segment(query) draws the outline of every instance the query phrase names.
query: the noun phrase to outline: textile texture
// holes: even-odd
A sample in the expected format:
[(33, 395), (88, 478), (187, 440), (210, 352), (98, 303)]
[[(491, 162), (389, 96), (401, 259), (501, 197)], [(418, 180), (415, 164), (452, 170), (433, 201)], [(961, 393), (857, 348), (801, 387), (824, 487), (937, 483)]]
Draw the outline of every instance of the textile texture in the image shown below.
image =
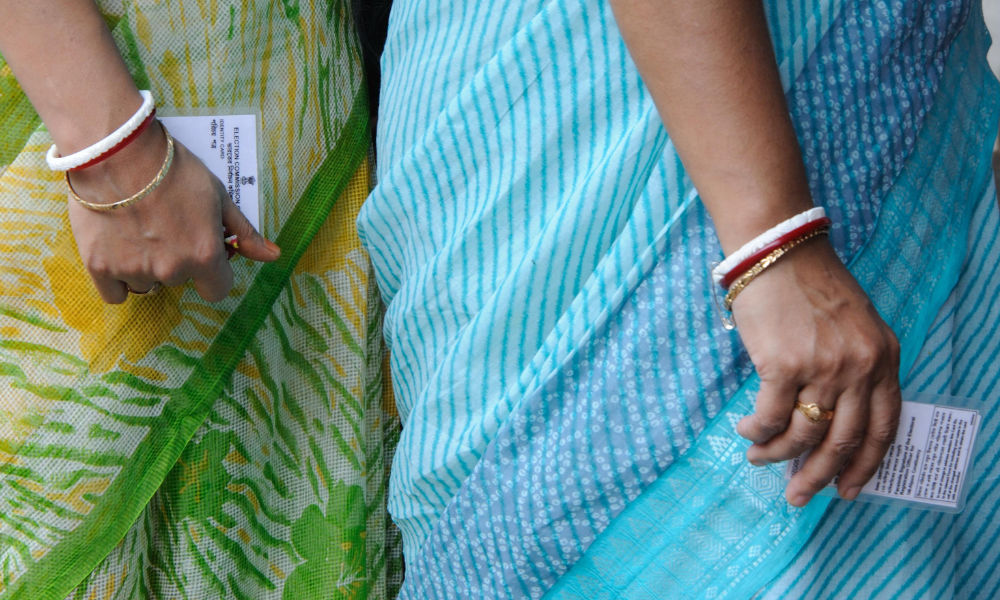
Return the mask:
[[(758, 380), (736, 333), (724, 331), (712, 293), (709, 266), (722, 255), (710, 221), (626, 52), (607, 3), (593, 1), (519, 2), (504, 12), (456, 1), (395, 1), (383, 61), (379, 182), (358, 218), (387, 306), (386, 327), (403, 430), (390, 484), (390, 510), (402, 529), (407, 566), (406, 598), (520, 597), (611, 598), (749, 597), (769, 585), (812, 539), (829, 501), (820, 498), (801, 511), (784, 503), (780, 475), (748, 465), (733, 424), (751, 409)], [(846, 0), (765, 1), (780, 73), (815, 197), (835, 221), (830, 240), (902, 340), (904, 373), (913, 368), (933, 322), (960, 278), (972, 216), (989, 182), (989, 153), (998, 110), (997, 85), (984, 63), (988, 42), (977, 3)]]
[(239, 4), (138, 1), (100, 4), (139, 88), (152, 90), (163, 112), (257, 113), (262, 232), (283, 248), (280, 261), (265, 265), (234, 258), (235, 290), (225, 301), (209, 305), (189, 286), (172, 288), (116, 306), (103, 305), (80, 262), (67, 218), (65, 183), (45, 167), (44, 153), (51, 142), (4, 62), (0, 61), (0, 445), (0, 598), (15, 600), (78, 598), (382, 598), (394, 596), (402, 575), (397, 533), (385, 516), (387, 471), (398, 423), (388, 385), (383, 385), (385, 358), (380, 332), (382, 311), (368, 258), (355, 233), (354, 218), (371, 186), (367, 102), (356, 39), (346, 1), (313, 4), (257, 2)]

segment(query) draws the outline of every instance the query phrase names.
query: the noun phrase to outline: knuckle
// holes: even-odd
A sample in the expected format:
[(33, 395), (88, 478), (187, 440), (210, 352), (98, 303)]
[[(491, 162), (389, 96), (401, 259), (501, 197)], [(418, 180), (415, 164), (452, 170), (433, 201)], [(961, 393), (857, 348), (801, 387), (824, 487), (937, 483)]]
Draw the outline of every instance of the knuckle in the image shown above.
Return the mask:
[(840, 372), (844, 365), (844, 360), (842, 355), (831, 353), (824, 353), (821, 355), (816, 357), (815, 362), (816, 372), (824, 374), (834, 374)]
[(816, 431), (820, 428), (811, 428), (809, 429), (797, 430), (792, 437), (793, 444), (797, 449), (804, 450), (818, 445), (823, 440), (823, 431)]
[(857, 451), (861, 445), (862, 441), (861, 437), (857, 435), (849, 435), (835, 438), (831, 440), (830, 447), (833, 454), (840, 458), (844, 459), (852, 457)]
[(895, 335), (890, 335), (888, 342), (888, 354), (893, 366), (897, 369), (899, 364), (901, 348), (898, 340)]
[(183, 277), (184, 265), (181, 261), (175, 260), (165, 260), (157, 264), (154, 268), (154, 275), (156, 280), (168, 285), (172, 284)]
[(193, 262), (200, 268), (204, 268), (212, 266), (216, 264), (219, 257), (219, 254), (222, 250), (219, 242), (214, 240), (210, 242), (202, 242), (196, 245), (193, 252)]
[(893, 426), (884, 425), (872, 428), (869, 433), (869, 436), (874, 443), (881, 447), (887, 446), (895, 440), (896, 434), (896, 428)]
[(97, 277), (107, 277), (111, 276), (111, 268), (107, 261), (97, 256), (89, 256), (85, 261), (85, 266), (88, 272)]
[(897, 337), (891, 329), (887, 331), (886, 338), (886, 343), (890, 351), (897, 352), (900, 350), (900, 343)]
[(765, 359), (759, 367), (758, 370), (771, 378), (790, 379), (798, 375), (801, 368), (801, 362), (796, 356), (784, 353)]
[(787, 424), (782, 420), (778, 418), (769, 416), (764, 416), (762, 417), (758, 417), (758, 429), (761, 434), (768, 437), (772, 437), (783, 431)]
[(860, 344), (855, 347), (852, 357), (852, 364), (858, 369), (864, 372), (871, 372), (875, 370), (881, 361), (883, 352), (879, 345), (869, 343), (867, 344)]

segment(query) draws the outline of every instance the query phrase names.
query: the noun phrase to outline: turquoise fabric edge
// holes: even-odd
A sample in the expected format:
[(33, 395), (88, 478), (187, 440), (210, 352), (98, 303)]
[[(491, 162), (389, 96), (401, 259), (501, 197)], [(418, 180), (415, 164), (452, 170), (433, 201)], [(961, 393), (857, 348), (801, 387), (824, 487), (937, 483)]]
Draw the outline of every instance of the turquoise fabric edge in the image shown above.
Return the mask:
[[(670, 498), (655, 498), (658, 492), (674, 497), (669, 479), (679, 478), (687, 485), (697, 485), (699, 480), (712, 478), (710, 473), (698, 474), (690, 462), (693, 449), (638, 498), (632, 502), (592, 545), (584, 557), (549, 590), (545, 598), (580, 598), (576, 590), (587, 589), (587, 598), (631, 598), (630, 584), (620, 588), (596, 590), (588, 586), (595, 581), (586, 571), (612, 567), (619, 572), (618, 580), (635, 581), (649, 564), (662, 561), (665, 547), (650, 551), (651, 540), (637, 539), (629, 523), (646, 518), (641, 514), (651, 506), (664, 507), (675, 502)], [(969, 76), (969, 69), (981, 69), (986, 80), (984, 87), (993, 89), (979, 98), (978, 108), (994, 122), (1000, 117), (1000, 90), (985, 64), (967, 64), (961, 47), (981, 35), (980, 14), (975, 10), (969, 18), (970, 23), (953, 43), (939, 94), (908, 165), (901, 177), (917, 178), (937, 162), (937, 154), (929, 149), (937, 138), (945, 136), (955, 117), (954, 107), (961, 95), (954, 95), (952, 101), (944, 101), (946, 92), (959, 88)], [(779, 575), (806, 543), (831, 502), (830, 498), (818, 497), (803, 509), (783, 508), (794, 523), (766, 555), (769, 568), (761, 568), (761, 556), (751, 559), (722, 595), (750, 598)], [(912, 308), (910, 334), (901, 338), (901, 373), (907, 373), (916, 359), (925, 337), (927, 328), (950, 293), (957, 280), (967, 248), (966, 242), (951, 246), (947, 260), (939, 262), (934, 284), (927, 301)], [(855, 272), (864, 269), (869, 260), (880, 251), (878, 232), (886, 230), (885, 215), (895, 210), (906, 210), (910, 198), (897, 185), (887, 194), (875, 235), (848, 266)], [(707, 432), (735, 422), (732, 416), (751, 404), (759, 380), (753, 374), (730, 400), (726, 409), (708, 424), (697, 445), (706, 445)], [(979, 149), (972, 189), (979, 190), (989, 179), (991, 167), (989, 147), (993, 140), (985, 134), (965, 145)], [(622, 561), (621, 544), (644, 546), (644, 560)], [(965, 203), (965, 210), (952, 221), (960, 231), (966, 230), (971, 218), (971, 203)], [(710, 592), (704, 588), (693, 597), (706, 597)], [(716, 488), (718, 480), (709, 484)], [(870, 285), (862, 285), (870, 292)]]

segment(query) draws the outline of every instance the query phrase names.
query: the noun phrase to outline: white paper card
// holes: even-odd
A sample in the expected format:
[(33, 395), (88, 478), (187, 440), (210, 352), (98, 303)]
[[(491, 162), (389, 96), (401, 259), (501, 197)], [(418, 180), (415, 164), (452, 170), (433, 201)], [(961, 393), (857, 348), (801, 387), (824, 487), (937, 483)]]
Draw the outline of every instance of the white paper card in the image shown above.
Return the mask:
[[(978, 411), (904, 400), (895, 441), (888, 451), (875, 475), (862, 489), (862, 494), (957, 509), (962, 502), (962, 494), (979, 424)], [(807, 454), (788, 462), (785, 475), (788, 479), (799, 470)], [(836, 480), (829, 485), (836, 486)]]
[(183, 116), (168, 116), (159, 118), (174, 138), (182, 143), (206, 165), (225, 185), (231, 198), (256, 229), (260, 231), (260, 220), (258, 186), (258, 170), (256, 130), (256, 114), (237, 114), (233, 115)]

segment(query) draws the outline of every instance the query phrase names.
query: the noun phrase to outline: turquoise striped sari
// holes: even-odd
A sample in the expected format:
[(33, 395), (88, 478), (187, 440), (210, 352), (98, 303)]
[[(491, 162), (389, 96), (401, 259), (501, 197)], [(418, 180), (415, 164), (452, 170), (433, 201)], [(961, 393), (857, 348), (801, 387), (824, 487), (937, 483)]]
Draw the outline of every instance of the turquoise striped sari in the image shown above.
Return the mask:
[[(498, 597), (611, 598), (748, 597), (756, 593), (825, 598), (850, 588), (877, 596), (991, 596), (992, 574), (972, 589), (959, 576), (934, 579), (948, 563), (957, 573), (994, 552), (984, 543), (972, 543), (999, 502), (985, 483), (963, 517), (928, 516), (919, 527), (901, 527), (903, 511), (818, 499), (801, 511), (785, 504), (777, 471), (748, 466), (734, 423), (751, 409), (758, 381), (736, 333), (724, 331), (711, 296), (709, 265), (722, 255), (712, 225), (632, 64), (606, 4), (596, 0), (524, 1), (505, 7), (452, 1), (395, 2), (383, 64), (379, 181), (358, 219), (388, 306), (385, 333), (392, 350), (394, 384), (404, 429), (393, 467), (389, 507), (403, 534), (408, 571), (402, 598)], [(998, 111), (997, 84), (985, 65), (987, 38), (977, 3), (855, 0), (766, 1), (779, 67), (815, 197), (836, 222), (830, 239), (901, 340), (907, 384), (934, 391), (963, 391), (987, 404), (997, 393), (980, 360), (995, 347), (989, 327), (956, 328), (986, 318), (976, 299), (1000, 287), (992, 268), (967, 269), (990, 259), (998, 222), (989, 193), (989, 152)], [(936, 552), (920, 535), (951, 520), (969, 532), (951, 537), (957, 552)], [(881, 538), (904, 540), (889, 549), (859, 533), (887, 527)], [(899, 559), (892, 574), (883, 573), (886, 557)], [(957, 341), (983, 350), (963, 355)], [(961, 293), (974, 277), (978, 293)]]

